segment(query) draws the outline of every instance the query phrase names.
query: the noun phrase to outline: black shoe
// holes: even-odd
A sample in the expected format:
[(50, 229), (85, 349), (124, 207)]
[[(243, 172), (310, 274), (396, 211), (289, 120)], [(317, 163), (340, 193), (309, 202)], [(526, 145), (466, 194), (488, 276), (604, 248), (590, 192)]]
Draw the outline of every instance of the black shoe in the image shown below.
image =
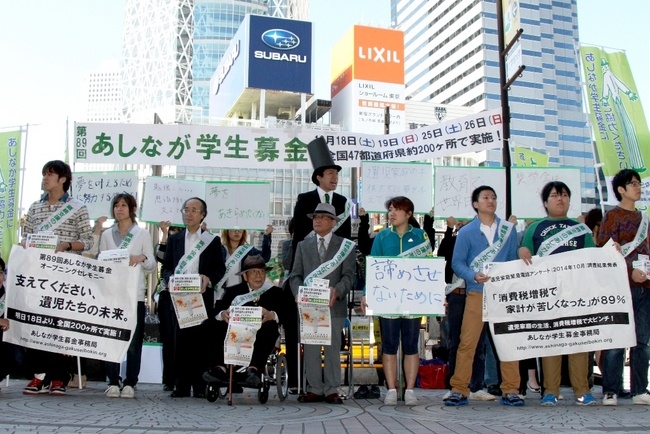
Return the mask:
[(382, 396), (381, 395), (380, 389), (378, 385), (372, 385), (370, 390), (367, 395), (367, 399), (378, 399)]
[(367, 385), (363, 385), (358, 388), (358, 389), (353, 395), (354, 399), (366, 399), (369, 391)]
[(177, 390), (173, 392), (170, 395), (171, 398), (182, 398), (189, 397), (191, 396), (189, 391), (187, 392), (182, 392)]
[(499, 386), (497, 385), (492, 385), (487, 387), (487, 392), (492, 395), (497, 396), (502, 396), (502, 392)]
[(630, 399), (632, 396), (630, 391), (626, 390), (622, 390), (616, 395), (621, 399)]
[(172, 391), (174, 390), (174, 386), (172, 385), (165, 384), (163, 388), (163, 391)]
[(205, 393), (201, 392), (194, 392), (193, 397), (196, 398), (205, 398)]
[(247, 371), (247, 376), (245, 380), (245, 383), (247, 387), (255, 388), (259, 388), (262, 384), (262, 383), (261, 379), (257, 370), (249, 368)]
[(202, 376), (203, 380), (209, 383), (215, 383), (220, 382), (229, 383), (229, 377), (227, 371), (222, 367), (217, 366), (209, 369), (208, 371), (204, 372)]

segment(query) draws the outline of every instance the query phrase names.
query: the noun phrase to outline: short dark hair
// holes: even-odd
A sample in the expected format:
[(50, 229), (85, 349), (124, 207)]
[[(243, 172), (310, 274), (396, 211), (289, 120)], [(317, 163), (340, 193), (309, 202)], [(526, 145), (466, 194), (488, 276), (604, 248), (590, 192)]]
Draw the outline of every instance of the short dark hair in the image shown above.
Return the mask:
[(641, 181), (640, 175), (635, 170), (631, 169), (622, 169), (613, 177), (612, 182), (612, 187), (615, 195), (618, 201), (622, 201), (622, 197), (618, 191), (618, 187), (626, 188), (627, 184), (634, 179)]
[(203, 221), (207, 215), (207, 206), (206, 202), (202, 199), (198, 197), (192, 197), (185, 200), (182, 207), (183, 209), (185, 208), (187, 203), (191, 200), (196, 200), (200, 202), (202, 207), (203, 217), (204, 218), (200, 221), (203, 222)]
[(396, 209), (402, 210), (408, 213), (410, 211), (412, 215), (414, 212), (414, 205), (412, 201), (408, 198), (404, 196), (397, 196), (390, 198), (385, 202), (385, 206), (387, 210), (392, 206)]
[(472, 206), (477, 214), (478, 214), (478, 210), (473, 204), (474, 202), (478, 202), (479, 197), (480, 193), (486, 190), (488, 190), (494, 193), (495, 197), (497, 196), (495, 190), (491, 187), (486, 185), (482, 185), (473, 190), (471, 197), (472, 205)]
[(68, 191), (70, 187), (72, 179), (72, 175), (70, 167), (68, 164), (60, 160), (53, 160), (48, 162), (43, 166), (42, 173), (43, 177), (46, 173), (51, 172), (57, 174), (59, 178), (64, 176), (67, 180), (64, 182), (63, 187), (64, 192)]
[(137, 208), (137, 202), (135, 198), (131, 194), (127, 193), (121, 193), (116, 195), (113, 199), (111, 203), (111, 211), (113, 219), (115, 219), (114, 208), (116, 204), (117, 204), (119, 200), (124, 200), (127, 205), (129, 209), (129, 214), (131, 219), (133, 223), (136, 223), (136, 215), (135, 211)]
[[(570, 198), (571, 196), (571, 192), (569, 187), (564, 183), (560, 181), (551, 181), (546, 184), (543, 188), (541, 194), (541, 198), (543, 203), (548, 201), (548, 199), (553, 189), (559, 194), (566, 192)], [(545, 210), (548, 215), (548, 210), (545, 205)]]
[(589, 228), (589, 229), (593, 231), (595, 227), (601, 224), (603, 219), (603, 215), (602, 211), (600, 207), (597, 207), (592, 209), (586, 214), (585, 219), (585, 223)]
[(288, 229), (289, 234), (292, 235), (294, 234), (294, 220), (293, 218), (289, 218), (287, 227)]

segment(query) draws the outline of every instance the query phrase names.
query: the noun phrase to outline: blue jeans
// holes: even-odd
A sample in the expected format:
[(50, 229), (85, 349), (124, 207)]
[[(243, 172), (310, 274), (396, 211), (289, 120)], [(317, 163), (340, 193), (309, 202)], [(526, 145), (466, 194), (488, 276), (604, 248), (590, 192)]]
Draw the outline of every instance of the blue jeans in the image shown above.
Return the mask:
[[(466, 294), (459, 294), (451, 293), (446, 296), (447, 302), (447, 322), (449, 329), (447, 338), (449, 343), (448, 374), (446, 381), (447, 388), (451, 388), (449, 382), (455, 371), (456, 359), (457, 352), (460, 341), (461, 328), (465, 306)], [(475, 354), (474, 361), (472, 367), (472, 374), (470, 384), (470, 391), (475, 392), (483, 388), (483, 381), (485, 365), (484, 339), (480, 339)]]
[[(141, 365), (141, 358), (144, 334), (145, 304), (142, 300), (137, 303), (137, 322), (133, 337), (127, 352), (126, 369), (126, 378), (123, 383), (124, 386), (129, 386), (134, 387), (137, 383)], [(119, 385), (120, 363), (106, 362), (105, 365), (106, 374), (109, 380), (109, 385)]]
[[(630, 349), (631, 391), (632, 396), (645, 393), (648, 386), (648, 369), (650, 358), (650, 289), (633, 286), (631, 289), (637, 345)], [(612, 349), (606, 351), (603, 361), (603, 393), (618, 393), (624, 388), (622, 379), (624, 366), (625, 349)]]

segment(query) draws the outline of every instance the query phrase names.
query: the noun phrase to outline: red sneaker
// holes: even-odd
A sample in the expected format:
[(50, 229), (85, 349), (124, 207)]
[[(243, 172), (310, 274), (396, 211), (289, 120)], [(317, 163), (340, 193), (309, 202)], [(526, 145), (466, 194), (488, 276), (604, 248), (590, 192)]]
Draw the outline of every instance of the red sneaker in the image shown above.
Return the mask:
[(49, 385), (44, 385), (43, 380), (37, 379), (39, 378), (34, 377), (26, 386), (23, 391), (24, 394), (30, 395), (34, 395), (41, 394), (49, 392)]
[(50, 394), (53, 395), (57, 396), (66, 395), (66, 389), (63, 382), (61, 381), (56, 380), (52, 380), (50, 386)]

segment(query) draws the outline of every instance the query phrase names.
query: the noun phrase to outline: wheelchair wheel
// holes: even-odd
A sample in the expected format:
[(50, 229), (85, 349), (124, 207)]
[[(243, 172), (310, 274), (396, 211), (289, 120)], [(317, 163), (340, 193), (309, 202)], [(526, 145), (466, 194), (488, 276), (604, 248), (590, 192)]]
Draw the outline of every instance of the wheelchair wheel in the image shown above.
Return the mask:
[(209, 384), (206, 386), (206, 390), (205, 395), (207, 400), (212, 403), (216, 401), (219, 398), (220, 394), (219, 388), (213, 385)]
[(276, 379), (275, 377), (276, 383), (277, 391), (280, 401), (284, 401), (288, 395), (288, 375), (286, 362), (286, 356), (283, 354), (279, 354), (277, 358), (276, 367)]
[(265, 404), (268, 400), (269, 394), (269, 390), (268, 385), (263, 384), (259, 389), (258, 392), (258, 400), (261, 404)]

